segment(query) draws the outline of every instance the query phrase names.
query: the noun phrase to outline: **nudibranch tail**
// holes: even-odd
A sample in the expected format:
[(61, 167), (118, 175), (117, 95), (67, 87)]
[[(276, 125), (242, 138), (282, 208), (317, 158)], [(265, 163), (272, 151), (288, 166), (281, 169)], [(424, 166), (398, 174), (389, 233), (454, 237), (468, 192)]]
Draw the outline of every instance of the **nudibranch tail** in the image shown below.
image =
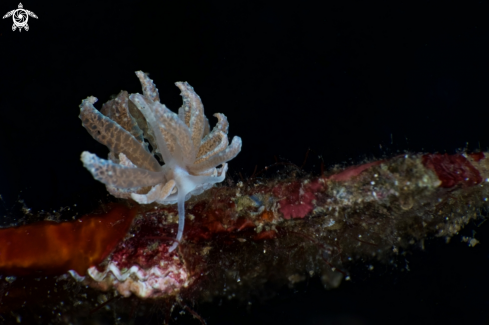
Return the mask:
[(183, 232), (185, 223), (185, 195), (187, 194), (182, 191), (179, 195), (178, 198), (178, 206), (179, 222), (178, 231), (177, 235), (176, 240), (173, 244), (169, 249), (168, 251), (171, 252), (177, 247), (181, 240), (183, 236)]
[[(82, 124), (95, 139), (108, 147), (110, 151), (107, 161), (87, 152), (83, 152), (82, 159), (84, 165), (97, 180), (105, 184), (109, 193), (118, 198), (131, 199), (141, 204), (157, 203), (162, 204), (178, 204), (179, 224), (176, 240), (169, 251), (173, 251), (182, 239), (185, 221), (185, 202), (190, 196), (199, 194), (218, 183), (224, 180), (227, 169), (226, 162), (234, 158), (241, 151), (242, 141), (236, 135), (229, 145), (227, 133), (229, 126), (227, 119), (223, 114), (215, 114), (218, 121), (212, 132), (205, 114), (202, 101), (191, 86), (185, 82), (177, 82), (184, 103), (175, 114), (161, 103), (158, 91), (153, 82), (145, 73), (139, 71), (135, 73), (142, 84), (143, 94), (129, 94), (122, 90), (115, 99), (104, 104), (100, 113), (93, 105), (97, 99), (89, 96), (80, 106), (80, 116)], [(165, 164), (161, 166), (155, 156), (161, 158)], [(153, 151), (148, 150), (150, 145)]]

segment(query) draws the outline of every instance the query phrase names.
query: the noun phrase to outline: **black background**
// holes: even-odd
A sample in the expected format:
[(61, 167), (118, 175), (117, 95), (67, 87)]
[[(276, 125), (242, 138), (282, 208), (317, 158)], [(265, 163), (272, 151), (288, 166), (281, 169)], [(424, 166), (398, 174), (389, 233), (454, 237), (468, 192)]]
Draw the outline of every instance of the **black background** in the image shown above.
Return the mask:
[[(97, 107), (122, 89), (132, 93), (141, 91), (134, 70), (148, 71), (158, 87), (162, 102), (175, 111), (182, 104), (174, 81), (188, 81), (201, 97), (212, 126), (215, 121), (211, 114), (222, 111), (230, 120), (230, 136), (239, 135), (243, 140), (242, 152), (230, 164), (230, 176), (237, 180), (239, 171), (245, 177), (274, 162), (274, 157), (301, 165), (308, 147), (312, 150), (305, 168), (318, 174), (322, 156), (326, 166), (352, 164), (405, 152), (448, 152), (486, 150), (489, 146), (488, 90), (489, 84), (489, 1), (396, 1), (382, 2), (346, 1), (277, 2), (267, 1), (163, 1), (143, 1), (23, 2), (24, 8), (33, 11), (39, 18), (29, 18), (30, 31), (12, 32), (12, 18), (0, 20), (0, 193), (3, 198), (5, 222), (15, 219), (19, 197), (33, 211), (50, 211), (77, 204), (78, 212), (87, 210), (108, 199), (103, 185), (96, 182), (82, 166), (79, 157), (84, 149), (105, 158), (107, 149), (92, 139), (78, 119), (80, 101), (90, 95), (100, 98)], [(427, 242), (427, 249), (407, 256), (410, 272), (403, 267), (378, 267), (371, 273), (359, 262), (350, 282), (333, 291), (325, 291), (316, 278), (294, 290), (283, 289), (265, 303), (254, 302), (249, 308), (234, 301), (202, 305), (196, 309), (211, 324), (237, 323), (324, 324), (489, 324), (488, 280), (489, 236), (488, 225), (471, 225), (463, 233), (470, 236), (475, 229), (481, 245), (468, 249), (457, 235), (448, 246), (440, 238)], [(9, 0), (0, 2), (1, 15), (17, 7), (18, 2)], [(147, 316), (154, 323), (159, 318)]]

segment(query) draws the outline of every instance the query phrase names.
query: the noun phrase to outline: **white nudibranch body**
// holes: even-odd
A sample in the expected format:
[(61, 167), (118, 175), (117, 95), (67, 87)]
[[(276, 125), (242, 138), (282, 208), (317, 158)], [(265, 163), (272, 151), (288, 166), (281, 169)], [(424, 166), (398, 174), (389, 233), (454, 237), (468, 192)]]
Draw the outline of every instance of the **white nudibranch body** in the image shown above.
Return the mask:
[[(242, 140), (236, 135), (229, 145), (227, 134), (229, 125), (226, 117), (219, 113), (213, 115), (219, 120), (211, 132), (208, 120), (205, 116), (202, 102), (191, 86), (185, 82), (177, 82), (176, 86), (180, 88), (183, 104), (178, 111), (178, 115), (160, 103), (158, 91), (151, 79), (140, 70), (136, 73), (142, 85), (143, 94), (130, 94), (122, 90), (116, 98), (105, 103), (100, 112), (92, 105), (98, 100), (94, 97), (89, 97), (81, 102), (80, 117), (82, 124), (95, 139), (111, 149), (107, 161), (85, 151), (80, 157), (84, 165), (92, 174), (95, 179), (105, 184), (109, 193), (118, 198), (132, 199), (141, 204), (149, 204), (155, 202), (161, 204), (178, 204), (179, 224), (177, 237), (169, 252), (176, 248), (183, 235), (185, 216), (184, 202), (192, 195), (198, 195), (215, 184), (224, 180), (227, 169), (226, 162), (234, 158), (241, 150)], [(164, 163), (162, 167), (155, 156), (159, 157)], [(153, 148), (151, 153), (148, 144)]]

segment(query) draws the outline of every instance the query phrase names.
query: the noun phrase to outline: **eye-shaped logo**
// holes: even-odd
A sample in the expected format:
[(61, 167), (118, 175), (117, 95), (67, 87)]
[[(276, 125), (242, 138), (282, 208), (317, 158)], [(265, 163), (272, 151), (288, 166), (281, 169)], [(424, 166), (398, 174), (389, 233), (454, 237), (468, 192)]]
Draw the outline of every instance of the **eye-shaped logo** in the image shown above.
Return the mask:
[(31, 11), (23, 9), (23, 7), (22, 3), (19, 3), (18, 8), (9, 12), (3, 16), (3, 19), (12, 16), (14, 24), (12, 26), (12, 30), (15, 31), (17, 27), (18, 28), (20, 33), (23, 27), (27, 32), (29, 29), (29, 27), (27, 23), (28, 19), (29, 15), (30, 16), (37, 19), (38, 17)]

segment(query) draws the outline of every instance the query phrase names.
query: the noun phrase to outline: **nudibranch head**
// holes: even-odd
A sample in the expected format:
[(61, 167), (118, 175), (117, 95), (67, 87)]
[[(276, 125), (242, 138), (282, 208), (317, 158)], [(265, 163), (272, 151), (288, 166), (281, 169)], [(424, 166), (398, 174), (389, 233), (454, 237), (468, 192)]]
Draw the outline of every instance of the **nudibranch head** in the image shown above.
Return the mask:
[[(84, 165), (92, 174), (95, 179), (105, 184), (109, 192), (115, 197), (131, 199), (141, 204), (157, 203), (162, 204), (178, 203), (179, 225), (177, 240), (170, 249), (170, 253), (182, 238), (185, 218), (184, 203), (190, 196), (199, 194), (215, 184), (224, 180), (227, 169), (227, 162), (235, 157), (241, 150), (242, 140), (236, 135), (230, 144), (227, 136), (229, 124), (225, 115), (217, 113), (218, 122), (211, 132), (208, 120), (205, 116), (202, 102), (191, 86), (185, 82), (175, 83), (180, 88), (183, 104), (176, 114), (160, 103), (158, 91), (153, 82), (144, 72), (135, 72), (142, 84), (143, 94), (130, 94), (122, 90), (116, 98), (105, 103), (100, 112), (92, 105), (98, 100), (94, 97), (89, 97), (81, 102), (80, 117), (82, 124), (95, 139), (109, 148), (110, 152), (107, 161), (87, 152), (82, 152), (81, 159)], [(157, 161), (156, 156), (164, 162), (163, 166)]]

